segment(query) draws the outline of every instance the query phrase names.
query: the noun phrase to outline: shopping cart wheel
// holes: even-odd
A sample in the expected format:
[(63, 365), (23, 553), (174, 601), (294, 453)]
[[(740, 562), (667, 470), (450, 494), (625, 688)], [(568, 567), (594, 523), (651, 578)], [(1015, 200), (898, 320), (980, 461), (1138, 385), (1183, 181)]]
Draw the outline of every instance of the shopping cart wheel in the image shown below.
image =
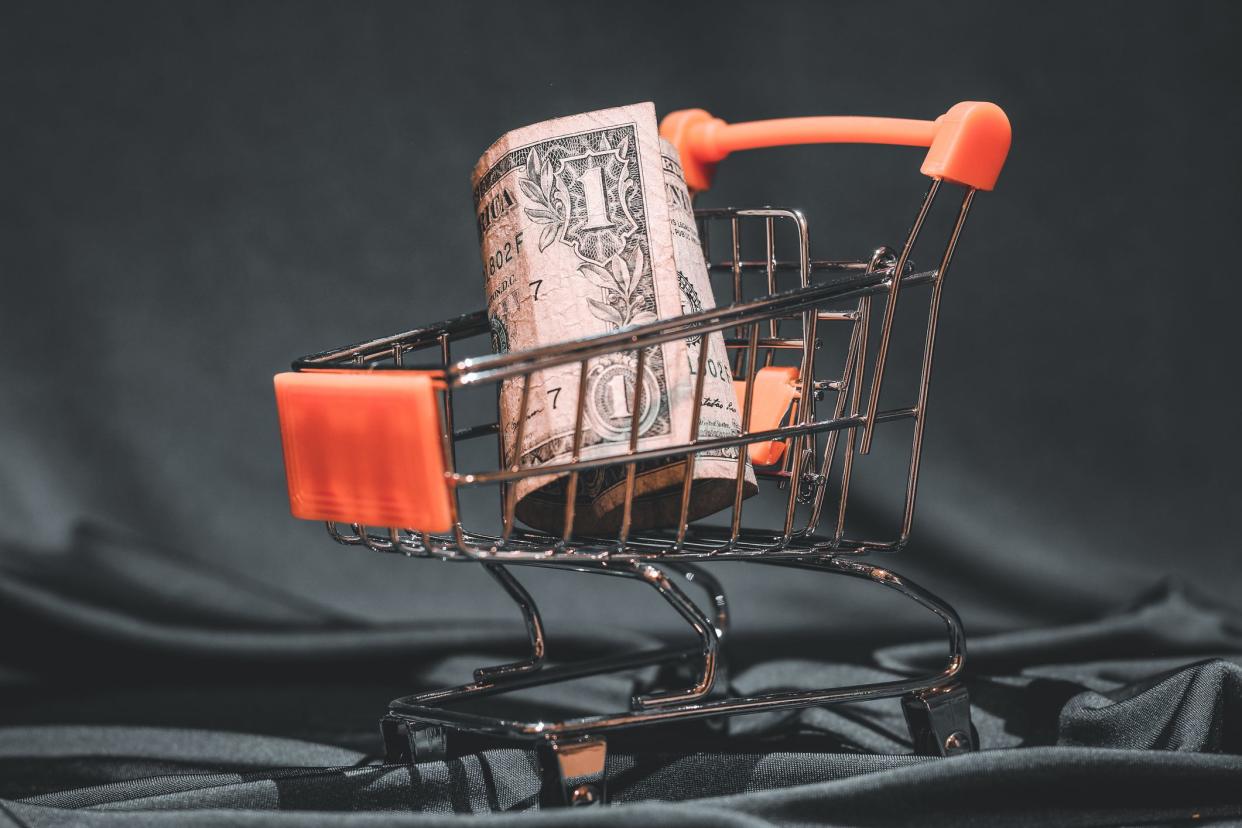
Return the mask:
[(433, 725), (420, 725), (412, 723), (407, 719), (391, 716), (384, 716), (380, 722), (385, 751), (385, 762), (389, 764), (408, 764), (420, 762), (443, 760), (447, 754), (447, 732), (445, 728)]
[(577, 807), (603, 805), (607, 795), (605, 769), (607, 754), (607, 741), (601, 736), (583, 736), (548, 740), (540, 748), (540, 761), (544, 777), (543, 791), (544, 805)]
[(979, 748), (977, 731), (971, 721), (969, 695), (965, 686), (957, 683), (910, 693), (902, 697), (902, 705), (916, 754), (933, 756), (952, 756), (973, 751)]

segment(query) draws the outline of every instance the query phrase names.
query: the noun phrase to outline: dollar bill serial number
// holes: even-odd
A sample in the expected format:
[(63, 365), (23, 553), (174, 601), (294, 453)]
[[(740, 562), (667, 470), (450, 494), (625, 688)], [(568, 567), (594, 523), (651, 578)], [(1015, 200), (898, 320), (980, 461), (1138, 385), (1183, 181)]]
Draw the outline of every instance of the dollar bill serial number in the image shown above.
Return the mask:
[(524, 231), (518, 231), (512, 241), (507, 241), (486, 257), (485, 262), (485, 269), (487, 277), (492, 277), (509, 265), (520, 251), (523, 244)]

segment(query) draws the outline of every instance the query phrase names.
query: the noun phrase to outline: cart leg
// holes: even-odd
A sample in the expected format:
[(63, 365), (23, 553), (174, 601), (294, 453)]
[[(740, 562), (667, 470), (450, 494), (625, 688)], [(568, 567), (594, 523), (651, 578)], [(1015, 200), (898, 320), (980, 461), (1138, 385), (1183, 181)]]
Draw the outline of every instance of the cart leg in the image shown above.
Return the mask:
[(447, 732), (443, 727), (432, 725), (420, 725), (402, 717), (387, 715), (380, 720), (381, 733), (385, 748), (385, 762), (389, 764), (409, 764), (418, 762), (443, 760), (446, 755)]
[(401, 729), (401, 720), (387, 715), (380, 719), (380, 730), (384, 746), (385, 764), (408, 764), (411, 760), (409, 746)]
[(978, 749), (976, 733), (971, 722), (969, 695), (965, 685), (955, 684), (909, 693), (902, 698), (902, 706), (916, 753), (923, 755), (940, 756), (953, 756)]
[(717, 640), (723, 641), (728, 630), (729, 622), (728, 600), (721, 582), (705, 569), (690, 563), (682, 562), (661, 562), (660, 566), (679, 573), (689, 582), (698, 585), (705, 593), (715, 612), (714, 624)]
[[(727, 596), (720, 581), (704, 568), (686, 562), (660, 562), (660, 568), (680, 573), (689, 582), (703, 590), (714, 612), (714, 625), (717, 641), (717, 653), (713, 688), (707, 697), (712, 698), (726, 695), (729, 682), (727, 661), (723, 647), (729, 624), (729, 614)], [(662, 672), (668, 674), (671, 680), (693, 683), (698, 676), (689, 673), (696, 665), (682, 663), (674, 665), (667, 665)], [(713, 727), (723, 724), (723, 720), (706, 720)]]
[[(699, 637), (702, 657), (701, 668), (693, 679), (693, 685), (686, 688), (635, 696), (631, 701), (635, 710), (700, 700), (708, 695), (714, 686), (719, 664), (719, 644), (728, 626), (727, 600), (719, 581), (701, 569), (684, 563), (673, 566), (662, 563), (658, 566), (636, 561), (618, 565), (602, 562), (585, 562), (572, 564), (550, 564), (549, 567), (640, 580), (650, 586), (686, 620)], [(697, 584), (707, 592), (715, 611), (715, 618), (709, 618), (677, 585), (661, 567), (664, 566), (686, 578), (688, 582)]]
[(635, 709), (644, 709), (658, 706), (689, 702), (703, 698), (711, 691), (715, 681), (718, 656), (719, 640), (716, 627), (708, 617), (657, 567), (647, 564), (635, 563), (634, 568), (635, 575), (649, 584), (692, 626), (699, 637), (702, 647), (702, 670), (694, 685), (686, 689), (660, 692), (633, 697), (632, 704)]
[[(900, 689), (895, 695), (902, 694), (902, 706), (916, 752), (923, 755), (950, 756), (978, 749), (978, 736), (971, 722), (968, 690), (957, 680), (965, 665), (966, 650), (965, 631), (955, 610), (943, 600), (891, 570), (854, 559), (829, 557), (818, 560), (771, 561), (775, 565), (800, 569), (834, 572), (868, 580), (893, 589), (937, 615), (945, 624), (949, 642), (949, 659), (944, 670), (930, 682), (925, 679), (890, 683), (891, 687)], [(862, 693), (853, 699), (860, 700)]]
[(520, 608), (525, 624), (530, 642), (531, 654), (529, 658), (515, 662), (478, 668), (474, 672), (474, 680), (479, 683), (501, 680), (509, 676), (520, 675), (538, 670), (542, 666), (545, 655), (545, 644), (542, 620), (536, 604), (526, 590), (504, 566), (493, 564), (487, 564), (483, 567), (502, 587)]
[(605, 768), (607, 752), (606, 739), (596, 736), (550, 740), (541, 751), (542, 764), (545, 778), (543, 790), (545, 805), (590, 806), (604, 804), (606, 797), (606, 785)]

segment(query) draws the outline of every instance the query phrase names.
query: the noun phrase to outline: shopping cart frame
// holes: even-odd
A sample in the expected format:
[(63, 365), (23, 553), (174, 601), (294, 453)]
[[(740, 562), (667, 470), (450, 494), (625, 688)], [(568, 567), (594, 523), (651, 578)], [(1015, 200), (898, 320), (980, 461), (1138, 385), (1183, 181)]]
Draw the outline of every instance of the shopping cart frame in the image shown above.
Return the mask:
[[(710, 272), (731, 275), (734, 291), (730, 304), (608, 334), (527, 350), (453, 360), (454, 345), (490, 330), (484, 311), (398, 334), (303, 357), (277, 383), (292, 497), (297, 452), (306, 450), (307, 437), (293, 434), (291, 389), (333, 383), (321, 397), (336, 407), (358, 402), (355, 389), (380, 392), (384, 374), (421, 379), (434, 400), (435, 439), (421, 443), (418, 463), (444, 484), (439, 506), (428, 510), (423, 494), (412, 505), (411, 521), (378, 531), (338, 509), (299, 515), (323, 518), (336, 542), (407, 556), (478, 562), (516, 603), (524, 620), (531, 651), (520, 661), (477, 669), (471, 682), (391, 701), (381, 726), (389, 762), (406, 762), (444, 756), (450, 732), (543, 744), (556, 780), (553, 798), (574, 805), (603, 801), (606, 733), (640, 726), (901, 696), (916, 751), (947, 756), (976, 748), (966, 691), (958, 680), (965, 663), (965, 635), (959, 616), (945, 601), (890, 569), (862, 559), (869, 554), (900, 551), (910, 541), (938, 319), (945, 278), (977, 189), (991, 189), (1008, 149), (1008, 122), (997, 107), (961, 103), (936, 122), (883, 119), (797, 119), (729, 126), (696, 109), (668, 116), (661, 129), (679, 147), (689, 184), (704, 190), (716, 163), (732, 150), (786, 143), (862, 141), (930, 146), (923, 170), (932, 179), (902, 244), (857, 260), (813, 260), (806, 218), (795, 209), (696, 209)], [(728, 603), (722, 586), (701, 562), (742, 561), (868, 580), (895, 591), (936, 615), (946, 626), (949, 653), (943, 667), (927, 675), (857, 686), (720, 697), (721, 644), (728, 631)], [(543, 619), (533, 599), (511, 570), (512, 566), (536, 566), (638, 580), (654, 589), (693, 628), (698, 645), (547, 666)], [(724, 333), (736, 376), (743, 376), (740, 435), (696, 440), (708, 348), (699, 347), (690, 442), (650, 449), (639, 448), (640, 377), (647, 347), (715, 332)], [(518, 383), (521, 391), (515, 447), (521, 443), (533, 375), (541, 369), (577, 363), (580, 369), (573, 458), (553, 464), (523, 467), (520, 456), (505, 457), (499, 421), (458, 428), (453, 392), (476, 386)], [(537, 685), (648, 665), (678, 666), (688, 685), (637, 695), (628, 711), (533, 721), (463, 712), (450, 705)], [(868, 454), (879, 425), (908, 419), (914, 423), (897, 536), (880, 540), (853, 536), (847, 528), (850, 485), (859, 458)], [(628, 353), (636, 363), (629, 441), (608, 457), (580, 457), (586, 375), (591, 359)], [(928, 307), (914, 403), (903, 408), (879, 409), (899, 297), (920, 286), (929, 289)], [(640, 462), (680, 459), (687, 463), (679, 523), (666, 531), (630, 531), (635, 473)], [(606, 466), (624, 467), (626, 491), (620, 529), (605, 537), (575, 535), (573, 495), (580, 474)], [(691, 471), (696, 455), (717, 450), (736, 451), (735, 497), (726, 527), (688, 520)], [(743, 482), (755, 444), (783, 445), (776, 468), (753, 469), (785, 493), (783, 526), (777, 531), (743, 527)], [(569, 493), (560, 533), (523, 529), (515, 518), (514, 481), (551, 474), (566, 476)], [(757, 375), (784, 354), (797, 358), (796, 400), (781, 423), (752, 424)], [(936, 269), (917, 271), (910, 257), (944, 183), (961, 185), (963, 194)], [(466, 528), (458, 491), (487, 485), (499, 486), (500, 531), (489, 533)], [(458, 470), (458, 445), (490, 436), (498, 443), (498, 466), (474, 471)], [(825, 376), (817, 350), (821, 330), (849, 326), (841, 368)], [(764, 256), (746, 258), (743, 229), (760, 224)], [(364, 456), (375, 444), (364, 442), (347, 447), (361, 466), (385, 462), (385, 455)], [(728, 235), (727, 256), (713, 258), (711, 238), (724, 226)], [(836, 493), (835, 525), (822, 532), (829, 490)], [(796, 255), (782, 257), (776, 247), (780, 234), (796, 239)], [(751, 276), (764, 279), (767, 295), (745, 299)], [(683, 584), (704, 589), (709, 611), (686, 594)], [(797, 275), (796, 288), (776, 291), (781, 273)], [(833, 395), (830, 416), (818, 417), (817, 404)], [(394, 404), (371, 418), (402, 416)]]

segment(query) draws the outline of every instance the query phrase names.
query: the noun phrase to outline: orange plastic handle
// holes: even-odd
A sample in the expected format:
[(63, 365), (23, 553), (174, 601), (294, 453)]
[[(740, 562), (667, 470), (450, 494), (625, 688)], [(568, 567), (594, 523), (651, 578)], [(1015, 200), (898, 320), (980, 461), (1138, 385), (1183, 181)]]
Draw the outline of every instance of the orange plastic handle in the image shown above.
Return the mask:
[[(754, 388), (750, 424), (750, 433), (772, 430), (780, 427), (798, 395), (799, 368), (790, 366), (765, 366), (757, 371), (754, 380)], [(752, 464), (760, 466), (771, 466), (781, 461), (786, 447), (786, 440), (750, 443), (748, 451)], [(747, 384), (745, 380), (734, 380), (734, 388), (740, 405), (744, 401)]]
[(439, 371), (323, 371), (278, 373), (274, 380), (292, 515), (304, 519), (443, 532), (452, 526), (452, 502), (442, 444), (442, 427), (438, 396), (445, 383)]
[(694, 191), (709, 190), (716, 165), (733, 151), (758, 148), (817, 143), (868, 143), (926, 147), (930, 148), (921, 168), (922, 174), (979, 189), (992, 190), (1006, 159), (1011, 140), (1011, 127), (1001, 107), (989, 102), (961, 102), (934, 121), (869, 117), (833, 116), (778, 119), (730, 125), (700, 109), (676, 111), (666, 116), (660, 124), (660, 134), (678, 148), (688, 187)]

